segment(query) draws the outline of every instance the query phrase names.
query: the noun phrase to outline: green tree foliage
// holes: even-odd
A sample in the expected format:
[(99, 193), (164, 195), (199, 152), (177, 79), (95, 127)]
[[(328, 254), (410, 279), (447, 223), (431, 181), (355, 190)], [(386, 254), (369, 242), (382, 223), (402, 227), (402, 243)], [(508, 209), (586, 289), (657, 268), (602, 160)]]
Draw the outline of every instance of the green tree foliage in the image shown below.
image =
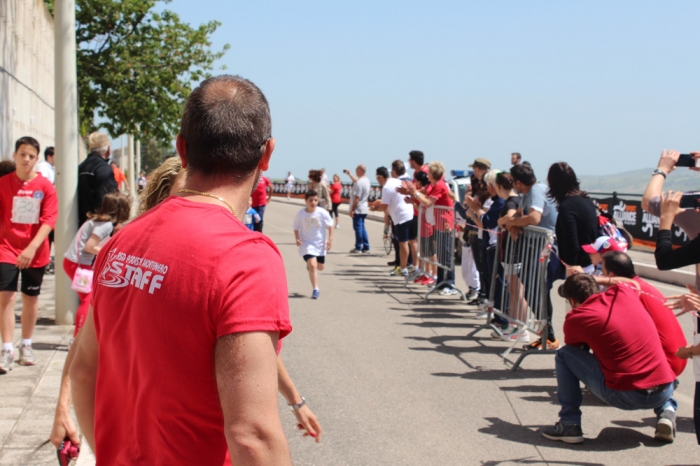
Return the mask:
[(172, 144), (166, 145), (160, 144), (156, 139), (152, 139), (147, 142), (142, 143), (141, 148), (141, 170), (146, 173), (148, 173), (159, 166), (165, 158), (176, 155), (176, 152)]
[[(177, 131), (185, 100), (194, 85), (209, 75), (215, 63), (229, 47), (227, 43), (220, 52), (212, 52), (210, 37), (221, 23), (212, 21), (194, 28), (180, 20), (177, 14), (167, 10), (157, 12), (154, 7), (159, 3), (169, 3), (169, 0), (76, 0), (76, 27), (79, 104), (81, 133), (86, 134), (102, 126), (113, 135), (136, 133), (139, 126), (143, 140), (155, 139), (162, 144), (171, 141)], [(45, 0), (52, 14), (54, 0)]]

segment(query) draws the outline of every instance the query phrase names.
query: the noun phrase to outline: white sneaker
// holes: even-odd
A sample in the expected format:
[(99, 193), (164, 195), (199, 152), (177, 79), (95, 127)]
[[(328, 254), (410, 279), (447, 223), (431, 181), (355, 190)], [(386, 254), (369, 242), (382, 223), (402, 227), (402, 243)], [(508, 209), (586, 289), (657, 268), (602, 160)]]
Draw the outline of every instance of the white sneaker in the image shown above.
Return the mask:
[(455, 289), (451, 287), (444, 287), (439, 293), (440, 296), (447, 296), (456, 295), (460, 293)]
[(505, 334), (501, 336), (501, 339), (505, 341), (514, 342), (518, 341), (520, 342), (529, 343), (530, 341), (530, 337), (529, 332), (526, 331), (522, 334), (516, 333), (516, 332), (509, 334)]
[(3, 350), (0, 354), (0, 374), (4, 374), (11, 370), (14, 363), (14, 356), (12, 351), (8, 350)]
[(488, 317), (489, 313), (487, 312), (481, 312), (474, 317), (478, 319), (483, 319)]

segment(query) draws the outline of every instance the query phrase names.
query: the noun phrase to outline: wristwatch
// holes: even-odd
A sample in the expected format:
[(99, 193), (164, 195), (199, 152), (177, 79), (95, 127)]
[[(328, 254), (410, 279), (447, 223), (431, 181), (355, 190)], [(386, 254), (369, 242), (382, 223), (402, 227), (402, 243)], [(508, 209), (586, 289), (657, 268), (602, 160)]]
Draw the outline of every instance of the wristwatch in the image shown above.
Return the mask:
[(667, 175), (664, 171), (657, 168), (658, 169), (653, 170), (652, 175), (653, 176), (658, 175), (662, 175), (665, 180), (667, 176)]
[(301, 402), (297, 404), (289, 404), (290, 408), (294, 411), (296, 411), (298, 410), (306, 404), (306, 401), (304, 397), (301, 397)]

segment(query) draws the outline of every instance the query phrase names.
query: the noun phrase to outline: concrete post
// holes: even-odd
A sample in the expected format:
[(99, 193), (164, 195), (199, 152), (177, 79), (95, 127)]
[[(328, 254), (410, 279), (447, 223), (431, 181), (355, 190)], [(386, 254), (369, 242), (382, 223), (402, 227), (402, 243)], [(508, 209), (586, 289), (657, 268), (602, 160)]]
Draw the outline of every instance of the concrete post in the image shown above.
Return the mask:
[(77, 231), (78, 215), (77, 194), (79, 143), (77, 78), (76, 64), (75, 0), (57, 0), (54, 5), (55, 65), (55, 115), (56, 187), (59, 205), (59, 215), (55, 228), (56, 272), (55, 276), (56, 316), (56, 323), (60, 325), (73, 324), (75, 312), (79, 304), (77, 295), (71, 288), (71, 281), (66, 274), (61, 273), (62, 253), (67, 250)]

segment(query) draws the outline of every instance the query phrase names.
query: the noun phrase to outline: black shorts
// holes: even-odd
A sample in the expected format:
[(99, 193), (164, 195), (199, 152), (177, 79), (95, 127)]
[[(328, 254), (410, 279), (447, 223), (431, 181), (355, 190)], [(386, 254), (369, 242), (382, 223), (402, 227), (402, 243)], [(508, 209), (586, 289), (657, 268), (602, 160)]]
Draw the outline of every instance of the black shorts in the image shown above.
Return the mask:
[(420, 251), (423, 258), (429, 258), (435, 254), (435, 245), (433, 236), (432, 235), (428, 237), (423, 237), (420, 239), (421, 243), (420, 245), (421, 249)]
[(39, 295), (46, 267), (35, 268), (31, 268), (20, 270), (16, 265), (8, 263), (0, 263), (0, 291), (16, 292), (18, 287), (18, 280), (21, 273), (21, 292), (26, 295), (33, 297)]
[(418, 234), (418, 217), (416, 214), (411, 221), (410, 228), (410, 239), (413, 240), (417, 238)]
[(415, 239), (415, 236), (411, 237), (411, 222), (410, 220), (398, 225), (394, 225), (394, 234), (396, 238), (399, 243), (406, 242), (410, 240)]
[(305, 255), (304, 254), (303, 258), (306, 262), (307, 261), (311, 258), (316, 258), (318, 263), (323, 264), (325, 264), (325, 256), (321, 256), (307, 255), (309, 254)]

